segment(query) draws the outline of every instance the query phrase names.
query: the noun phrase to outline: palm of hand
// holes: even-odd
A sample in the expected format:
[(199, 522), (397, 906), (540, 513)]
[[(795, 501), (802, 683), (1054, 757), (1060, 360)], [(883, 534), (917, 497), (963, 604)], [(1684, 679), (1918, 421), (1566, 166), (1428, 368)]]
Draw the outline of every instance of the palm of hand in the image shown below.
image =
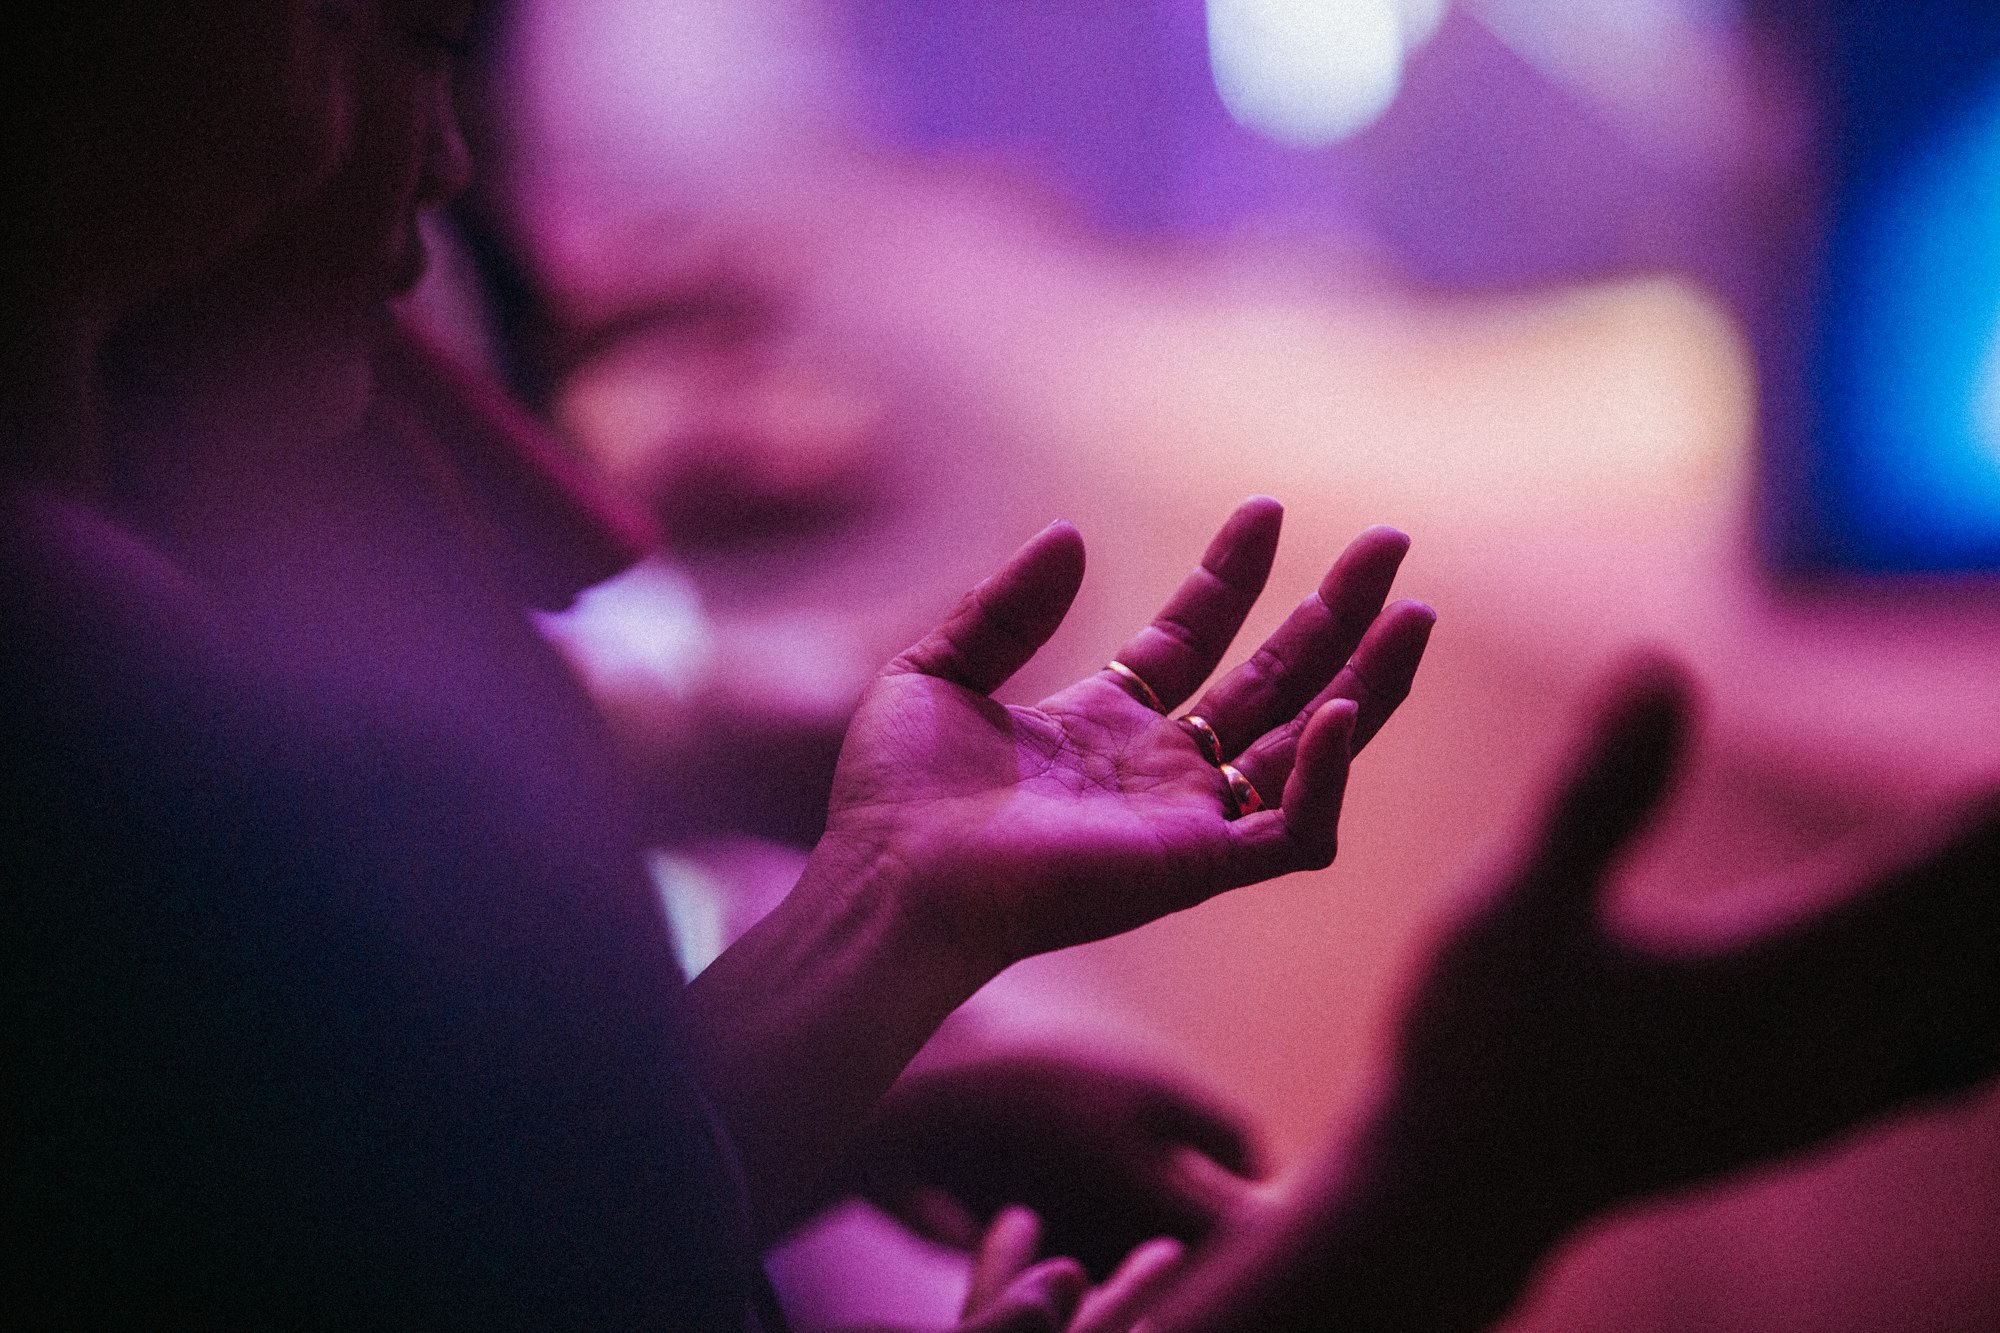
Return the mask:
[[(1231, 888), (1330, 861), (1350, 753), (1379, 729), (1407, 693), (1435, 616), (1419, 603), (1383, 605), (1408, 541), (1390, 529), (1372, 529), (1354, 541), (1322, 582), (1250, 661), (1221, 677), (1196, 703), (1226, 757), (1272, 808), (1237, 817), (1224, 776), (1183, 728), (1133, 698), (1115, 676), (1101, 672), (1029, 708), (1003, 706), (989, 696), (1039, 648), (1061, 621), (1082, 577), (1081, 541), (1067, 525), (1054, 525), (966, 598), (943, 626), (893, 662), (863, 696), (837, 768), (824, 848), (862, 864), (893, 864), (944, 937), (981, 961), (1003, 966), (1028, 955), (1116, 934)], [(1275, 550), (1281, 513), (1274, 501), (1254, 500), (1239, 507), (1163, 612), (1117, 653), (1169, 709), (1190, 699), (1214, 670), (1263, 587)]]
[(1011, 957), (1107, 937), (1202, 900), (1224, 887), (1229, 837), (1222, 780), (1182, 730), (1137, 704), (1105, 679), (1083, 681), (1031, 708), (1003, 705), (953, 683), (916, 673), (883, 677), (863, 700), (836, 778), (828, 835), (896, 845), (921, 864), (920, 880), (938, 891), (934, 905), (962, 938), (1003, 940)]

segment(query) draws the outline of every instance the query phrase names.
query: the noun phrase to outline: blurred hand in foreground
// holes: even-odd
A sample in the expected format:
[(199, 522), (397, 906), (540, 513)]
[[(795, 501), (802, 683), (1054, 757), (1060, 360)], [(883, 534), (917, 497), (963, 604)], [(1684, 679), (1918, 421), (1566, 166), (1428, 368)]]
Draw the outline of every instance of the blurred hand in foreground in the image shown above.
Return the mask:
[(1041, 1217), (1047, 1249), (1079, 1260), (1092, 1276), (1102, 1281), (1141, 1243), (1164, 1236), (1192, 1245), (1250, 1200), (1261, 1170), (1255, 1146), (1243, 1118), (1202, 1091), (1136, 1065), (1048, 1050), (1022, 1050), (904, 1076), (871, 1115), (851, 1156), (848, 1185), (928, 1238), (971, 1251), (985, 1226), (1009, 1204), (1025, 1205)]
[(2000, 1070), (2000, 800), (1991, 798), (1888, 839), (1848, 846), (1825, 860), (1640, 934), (1606, 917), (1605, 886), (1612, 869), (1665, 799), (1688, 728), (1689, 689), (1671, 667), (1647, 663), (1625, 677), (1524, 857), (1447, 932), (1405, 1014), (1395, 1077), (1400, 1098), (1483, 1138), (1568, 1195), (1566, 1210), (1579, 1214), (1802, 1149), (1910, 1102), (1964, 1091)]
[(1647, 662), (1618, 683), (1583, 753), (1518, 859), (1468, 900), (1418, 974), (1380, 1097), (1352, 1140), (1322, 1158), (1277, 1210), (1215, 1240), (1147, 1321), (1148, 1330), (1478, 1329), (1500, 1319), (1549, 1250), (1590, 1219), (1619, 1204), (1813, 1148), (1886, 1114), (1969, 1090), (2000, 1071), (2000, 799), (1992, 796), (1893, 837), (1855, 846), (1675, 925), (1641, 931), (1606, 917), (1605, 890), (1612, 870), (1663, 801), (1688, 730), (1689, 690), (1675, 668)]

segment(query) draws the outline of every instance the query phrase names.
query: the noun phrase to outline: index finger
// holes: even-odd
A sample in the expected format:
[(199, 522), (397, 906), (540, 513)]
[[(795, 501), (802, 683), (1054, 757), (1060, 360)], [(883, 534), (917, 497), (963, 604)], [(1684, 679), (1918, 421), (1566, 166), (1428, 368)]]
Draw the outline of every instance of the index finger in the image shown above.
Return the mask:
[(884, 668), (888, 674), (917, 673), (945, 680), (980, 694), (990, 694), (1029, 661), (1061, 624), (1081, 585), (1084, 568), (1083, 540), (1072, 525), (1058, 520), (1029, 541), (1000, 571), (977, 585), (939, 627)]
[(1282, 505), (1268, 497), (1252, 497), (1238, 506), (1209, 545), (1198, 567), (1186, 578), (1156, 618), (1118, 650), (1116, 658), (1145, 682), (1169, 712), (1187, 699), (1216, 668), (1264, 587), (1274, 560), (1283, 516)]

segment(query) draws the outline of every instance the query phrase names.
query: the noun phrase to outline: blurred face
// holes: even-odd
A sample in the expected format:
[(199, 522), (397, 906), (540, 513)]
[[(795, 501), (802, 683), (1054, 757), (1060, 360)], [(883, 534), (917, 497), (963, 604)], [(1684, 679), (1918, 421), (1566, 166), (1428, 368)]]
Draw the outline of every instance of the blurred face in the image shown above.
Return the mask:
[(309, 313), (331, 341), (372, 339), (390, 298), (408, 291), (422, 274), (425, 257), (416, 222), (421, 209), (449, 201), (468, 185), (469, 165), (458, 123), (453, 93), (456, 58), (473, 18), (473, 0), (377, 0), (369, 8), (356, 50), (350, 148), (323, 189), (283, 212), (253, 246), (245, 267), (272, 297)]
[(351, 69), (361, 0), (57, 0), (39, 22), (10, 32), (0, 116), (15, 191), (33, 203), (13, 219), (10, 238), (25, 275), (54, 287), (53, 295), (109, 315), (224, 256), (284, 206), (322, 186), (345, 147), (351, 115)]
[(426, 257), (416, 228), (419, 211), (453, 200), (470, 182), (470, 165), (459, 124), (454, 92), (458, 54), (466, 42), (475, 7), (473, 0), (385, 0), (373, 40), (365, 46), (358, 84), (360, 96), (354, 149), (328, 194), (310, 204), (323, 245), (318, 252), (351, 295), (372, 308), (411, 289), (422, 275)]
[(374, 351), (387, 325), (390, 299), (414, 286), (425, 264), (416, 218), (424, 207), (444, 202), (464, 188), (470, 174), (453, 104), (454, 66), (474, 14), (473, 0), (364, 0), (355, 13), (345, 148), (337, 164), (308, 197), (289, 202), (235, 256), (134, 320), (138, 342), (220, 391), (217, 410), (243, 421), (289, 421), (289, 438), (338, 434), (368, 405)]

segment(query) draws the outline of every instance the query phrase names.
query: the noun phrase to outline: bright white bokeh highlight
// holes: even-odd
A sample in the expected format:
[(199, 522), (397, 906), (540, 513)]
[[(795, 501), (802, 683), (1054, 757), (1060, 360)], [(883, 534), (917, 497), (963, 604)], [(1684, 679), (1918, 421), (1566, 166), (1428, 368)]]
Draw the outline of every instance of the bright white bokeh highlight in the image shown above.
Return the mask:
[(1448, 0), (1207, 0), (1210, 61), (1215, 84), (1227, 109), (1238, 124), (1300, 149), (1328, 146), (1366, 128), (1385, 112), (1399, 91), (1406, 57), (1433, 34), (1444, 17)]

